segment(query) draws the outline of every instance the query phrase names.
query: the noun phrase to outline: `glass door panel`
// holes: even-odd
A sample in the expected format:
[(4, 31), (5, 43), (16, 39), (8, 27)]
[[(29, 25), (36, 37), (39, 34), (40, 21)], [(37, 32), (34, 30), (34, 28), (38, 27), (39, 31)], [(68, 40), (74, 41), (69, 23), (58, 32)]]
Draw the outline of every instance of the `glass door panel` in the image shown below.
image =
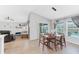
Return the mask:
[(48, 24), (46, 24), (40, 23), (40, 33), (45, 33), (43, 34), (48, 33)]
[(60, 20), (58, 21), (56, 21), (56, 33), (58, 34), (62, 34), (63, 33), (64, 35), (65, 29), (65, 25), (64, 21)]
[(68, 25), (68, 37), (79, 37), (79, 28), (76, 26), (72, 20), (69, 20), (67, 21)]

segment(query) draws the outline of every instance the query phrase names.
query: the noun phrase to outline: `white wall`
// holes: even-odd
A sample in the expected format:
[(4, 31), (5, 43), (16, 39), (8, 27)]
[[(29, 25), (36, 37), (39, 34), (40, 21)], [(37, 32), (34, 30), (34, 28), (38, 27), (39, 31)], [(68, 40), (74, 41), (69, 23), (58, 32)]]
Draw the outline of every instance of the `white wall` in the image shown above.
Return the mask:
[(48, 19), (44, 18), (43, 17), (38, 15), (34, 13), (31, 13), (30, 16), (30, 40), (38, 39), (39, 37), (39, 31), (40, 31), (39, 27), (39, 23), (47, 23), (49, 28), (48, 29), (49, 33), (50, 31), (50, 21)]

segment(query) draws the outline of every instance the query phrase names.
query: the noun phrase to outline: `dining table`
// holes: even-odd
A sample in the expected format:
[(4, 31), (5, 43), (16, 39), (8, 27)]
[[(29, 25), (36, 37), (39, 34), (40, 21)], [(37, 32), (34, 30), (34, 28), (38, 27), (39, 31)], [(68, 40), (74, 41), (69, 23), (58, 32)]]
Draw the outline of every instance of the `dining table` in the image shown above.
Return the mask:
[[(53, 50), (53, 47), (50, 46), (50, 43), (54, 43), (55, 44), (57, 40), (58, 39), (59, 39), (61, 35), (56, 35), (52, 36), (48, 35), (43, 35), (44, 39), (43, 38), (43, 43), (44, 43), (46, 39), (47, 43), (46, 41), (47, 44), (45, 44), (48, 48)], [(56, 47), (55, 48), (56, 50)]]

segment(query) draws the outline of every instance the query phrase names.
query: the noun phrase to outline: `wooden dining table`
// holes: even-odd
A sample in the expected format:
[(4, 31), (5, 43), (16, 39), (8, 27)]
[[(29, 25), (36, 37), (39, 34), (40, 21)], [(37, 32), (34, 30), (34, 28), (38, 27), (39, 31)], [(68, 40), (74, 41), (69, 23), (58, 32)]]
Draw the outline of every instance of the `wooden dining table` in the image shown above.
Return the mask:
[[(57, 42), (56, 38), (57, 39), (62, 35), (60, 35), (51, 36), (47, 35), (42, 36), (44, 37), (43, 42), (44, 44), (46, 40), (47, 42), (45, 43), (48, 43), (43, 45), (46, 45), (49, 49), (53, 49), (52, 50), (54, 49), (50, 46), (50, 43), (54, 43), (55, 46), (56, 44), (56, 40)], [(44, 47), (43, 46), (43, 48), (44, 48)], [(56, 47), (55, 48), (56, 50)]]

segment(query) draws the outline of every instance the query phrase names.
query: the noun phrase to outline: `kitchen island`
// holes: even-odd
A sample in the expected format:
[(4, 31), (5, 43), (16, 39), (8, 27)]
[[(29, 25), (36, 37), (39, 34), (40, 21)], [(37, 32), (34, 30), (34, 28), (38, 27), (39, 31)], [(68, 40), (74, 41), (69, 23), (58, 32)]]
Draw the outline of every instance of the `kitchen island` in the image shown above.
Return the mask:
[(4, 37), (8, 34), (3, 34), (5, 35), (0, 35), (0, 54), (3, 54), (4, 52)]

